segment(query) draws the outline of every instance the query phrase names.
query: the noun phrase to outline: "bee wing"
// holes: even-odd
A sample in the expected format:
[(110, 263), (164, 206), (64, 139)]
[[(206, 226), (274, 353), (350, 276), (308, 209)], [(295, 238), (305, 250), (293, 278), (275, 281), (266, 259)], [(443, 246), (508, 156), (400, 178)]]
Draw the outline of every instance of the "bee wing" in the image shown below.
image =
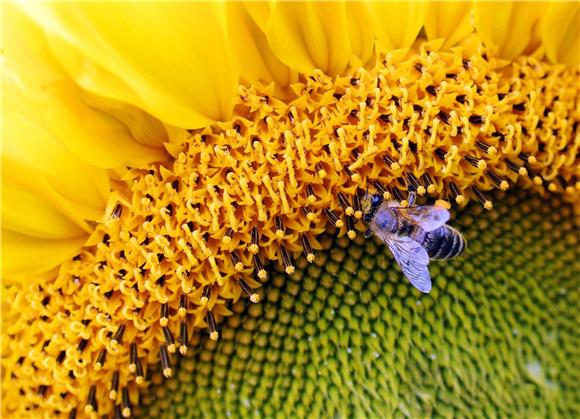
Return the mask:
[(414, 207), (398, 207), (394, 210), (403, 217), (411, 219), (416, 223), (426, 232), (433, 231), (445, 224), (450, 219), (450, 214), (448, 210), (444, 208), (436, 206), (418, 206)]
[(431, 283), (430, 274), (428, 269), (429, 257), (426, 250), (418, 243), (407, 237), (391, 236), (385, 241), (404, 274), (409, 280), (414, 287), (424, 293), (429, 293), (431, 289)]

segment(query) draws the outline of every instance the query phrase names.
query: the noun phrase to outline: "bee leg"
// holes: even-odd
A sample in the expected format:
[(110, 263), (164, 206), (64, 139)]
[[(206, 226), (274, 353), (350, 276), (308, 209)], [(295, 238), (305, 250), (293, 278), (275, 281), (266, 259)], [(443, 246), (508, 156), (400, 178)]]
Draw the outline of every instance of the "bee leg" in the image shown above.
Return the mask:
[(372, 236), (372, 232), (371, 229), (367, 229), (364, 233), (364, 237), (366, 238), (370, 238)]

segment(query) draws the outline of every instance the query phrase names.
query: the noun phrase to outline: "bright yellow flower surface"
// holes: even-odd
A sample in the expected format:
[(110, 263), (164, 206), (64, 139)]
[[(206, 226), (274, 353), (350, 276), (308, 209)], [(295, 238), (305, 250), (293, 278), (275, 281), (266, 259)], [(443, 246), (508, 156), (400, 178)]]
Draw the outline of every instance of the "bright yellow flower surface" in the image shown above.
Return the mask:
[(360, 196), (367, 190), (380, 191), (386, 198), (405, 201), (408, 192), (462, 206), (474, 197), (489, 211), (493, 206), (485, 192), (516, 184), (559, 193), (577, 205), (580, 192), (579, 164), (578, 3), (446, 3), (409, 2), (305, 3), (84, 3), (6, 4), (3, 19), (6, 42), (3, 67), (5, 103), (2, 152), (3, 416), (130, 414), (151, 367), (160, 362), (164, 376), (171, 377), (177, 352), (186, 353), (192, 334), (207, 328), (211, 339), (219, 339), (218, 322), (231, 314), (229, 306), (244, 294), (255, 304), (263, 297), (255, 290), (268, 280), (268, 263), (278, 260), (288, 276), (295, 272), (294, 261), (302, 253), (309, 263), (322, 246), (317, 237), (331, 225), (353, 240), (361, 226)]

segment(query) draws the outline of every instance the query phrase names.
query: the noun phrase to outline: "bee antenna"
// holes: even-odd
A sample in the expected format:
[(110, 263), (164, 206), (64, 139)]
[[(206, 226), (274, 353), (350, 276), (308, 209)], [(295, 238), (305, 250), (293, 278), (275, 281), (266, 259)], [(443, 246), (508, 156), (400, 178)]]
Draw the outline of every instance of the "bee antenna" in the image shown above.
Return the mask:
[(409, 206), (413, 206), (415, 202), (416, 197), (416, 193), (414, 191), (410, 191), (408, 195), (408, 202)]

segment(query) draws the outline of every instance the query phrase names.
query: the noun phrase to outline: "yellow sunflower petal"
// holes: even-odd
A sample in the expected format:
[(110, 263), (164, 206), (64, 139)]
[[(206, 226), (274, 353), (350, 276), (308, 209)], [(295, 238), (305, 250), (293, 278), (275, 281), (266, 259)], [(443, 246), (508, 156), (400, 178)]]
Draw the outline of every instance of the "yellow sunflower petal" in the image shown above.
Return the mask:
[[(2, 246), (3, 250), (2, 265), (2, 269), (3, 281), (9, 281), (23, 275), (41, 273), (46, 271), (56, 266), (62, 261), (75, 255), (79, 250), (86, 239), (84, 235), (70, 238), (50, 240), (42, 239), (10, 231), (3, 231), (2, 236)], [(20, 280), (26, 279), (26, 277), (21, 277)]]
[(456, 1), (447, 2), (433, 1), (429, 9), (425, 22), (425, 31), (429, 40), (445, 38), (445, 46), (451, 46), (456, 45), (474, 31), (470, 21), (470, 16), (472, 8), (472, 2)]
[(26, 10), (46, 31), (50, 43), (60, 62), (79, 84), (90, 92), (137, 106), (164, 122), (186, 128), (200, 127), (211, 121), (228, 118), (231, 110), (231, 100), (235, 96), (238, 78), (227, 48), (223, 4), (207, 3), (53, 3), (27, 5)]
[(266, 83), (274, 81), (280, 86), (288, 86), (290, 82), (290, 69), (276, 57), (270, 48), (265, 34), (242, 3), (233, 2), (227, 3), (228, 33), (228, 39), (231, 46), (232, 53), (242, 79), (251, 83), (262, 81)]
[(337, 74), (345, 69), (352, 55), (345, 4), (341, 3), (292, 2), (280, 2), (273, 6), (267, 22), (267, 36), (270, 46), (279, 59), (293, 69), (303, 72), (309, 72), (317, 68), (329, 74)]
[(552, 2), (542, 19), (541, 26), (541, 37), (547, 57), (553, 62), (574, 65), (580, 62), (579, 56), (580, 52), (580, 35), (579, 31), (580, 19), (580, 4), (577, 2)]
[(368, 17), (377, 38), (387, 50), (394, 49), (405, 48), (412, 45), (424, 24), (429, 8), (429, 3), (425, 2), (392, 2), (361, 2), (358, 6), (366, 8)]
[(498, 56), (507, 59), (512, 59), (524, 53), (534, 42), (536, 38), (537, 24), (546, 8), (547, 2), (497, 2), (477, 1), (474, 6), (474, 24), (478, 33), (486, 44), (497, 47)]

